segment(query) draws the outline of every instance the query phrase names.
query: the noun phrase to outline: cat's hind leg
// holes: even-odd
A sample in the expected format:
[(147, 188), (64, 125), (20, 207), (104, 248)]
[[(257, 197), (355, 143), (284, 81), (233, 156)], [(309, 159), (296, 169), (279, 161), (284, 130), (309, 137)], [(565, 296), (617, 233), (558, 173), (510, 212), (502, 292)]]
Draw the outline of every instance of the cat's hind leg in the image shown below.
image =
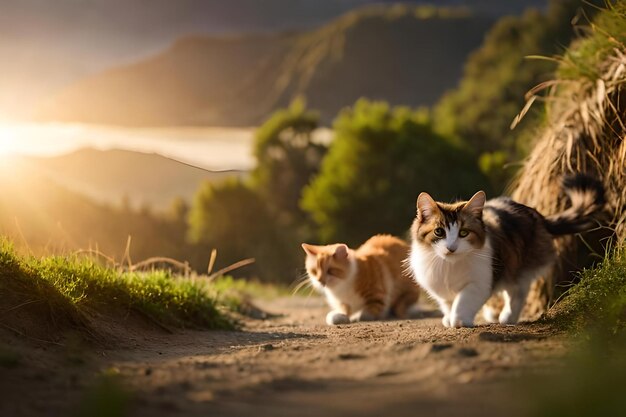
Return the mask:
[(514, 284), (510, 284), (503, 289), (504, 306), (499, 316), (498, 320), (500, 324), (516, 324), (519, 320), (520, 315), (525, 304), (528, 293), (530, 288), (531, 280), (520, 280)]
[(408, 314), (409, 309), (418, 301), (419, 293), (415, 291), (416, 292), (410, 292), (408, 291), (399, 296), (395, 301), (393, 305), (391, 310), (394, 317), (401, 319), (406, 318)]
[(371, 321), (383, 319), (386, 315), (385, 306), (385, 301), (381, 298), (373, 298), (366, 301), (363, 309), (354, 314), (350, 317), (351, 321)]
[(491, 298), (486, 302), (482, 309), (482, 315), (485, 321), (491, 324), (499, 322), (499, 315), (502, 310), (503, 306), (503, 297), (500, 291), (496, 292), (498, 293), (493, 294)]
[(498, 323), (499, 319), (498, 321), (499, 316), (497, 310), (492, 306), (486, 304), (486, 305), (483, 306), (482, 313), (483, 317), (486, 322), (491, 324), (494, 323)]

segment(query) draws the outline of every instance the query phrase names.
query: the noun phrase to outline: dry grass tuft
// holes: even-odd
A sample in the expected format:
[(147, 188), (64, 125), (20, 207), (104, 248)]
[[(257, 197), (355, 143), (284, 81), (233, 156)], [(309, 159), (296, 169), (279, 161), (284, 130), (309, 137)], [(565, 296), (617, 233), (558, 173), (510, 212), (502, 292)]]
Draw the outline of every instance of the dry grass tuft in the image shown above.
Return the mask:
[[(517, 200), (536, 208), (545, 215), (556, 213), (566, 208), (567, 200), (561, 188), (561, 181), (564, 175), (577, 172), (586, 172), (596, 176), (602, 180), (606, 189), (607, 205), (606, 210), (608, 230), (600, 235), (611, 236), (613, 242), (623, 242), (626, 238), (626, 4), (618, 2), (601, 12), (592, 24), (589, 35), (573, 44), (564, 56), (559, 58), (560, 64), (557, 80), (538, 86), (529, 92), (528, 99), (530, 103), (538, 101), (537, 93), (546, 92), (542, 99), (545, 103), (547, 123), (539, 136), (536, 144), (514, 182), (512, 196)], [(559, 239), (558, 247), (561, 258), (559, 269), (544, 290), (534, 294), (534, 302), (545, 305), (552, 295), (553, 285), (570, 279), (568, 272), (579, 266), (581, 239), (571, 238)], [(527, 105), (522, 113), (529, 109)]]

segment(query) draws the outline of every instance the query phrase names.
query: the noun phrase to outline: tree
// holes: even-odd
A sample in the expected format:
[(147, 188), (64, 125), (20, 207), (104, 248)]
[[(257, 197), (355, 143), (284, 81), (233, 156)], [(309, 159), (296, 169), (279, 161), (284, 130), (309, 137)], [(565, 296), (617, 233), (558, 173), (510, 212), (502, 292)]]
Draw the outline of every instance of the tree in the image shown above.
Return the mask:
[[(514, 131), (510, 130), (511, 123), (525, 104), (525, 94), (539, 83), (552, 79), (556, 64), (550, 60), (526, 58), (533, 55), (551, 56), (563, 50), (575, 35), (575, 28), (571, 21), (583, 7), (585, 16), (591, 15), (595, 9), (592, 4), (577, 0), (552, 0), (546, 13), (531, 9), (520, 17), (508, 16), (498, 21), (486, 36), (483, 45), (469, 57), (466, 63), (463, 77), (458, 87), (445, 95), (434, 108), (434, 119), (437, 131), (445, 135), (455, 136), (472, 148), (477, 158), (483, 154), (500, 153), (482, 158), (492, 161), (501, 160), (501, 166), (488, 165), (495, 184), (501, 189), (514, 172), (502, 170), (505, 163), (521, 159), (528, 151), (535, 135), (535, 131), (542, 122), (543, 112), (532, 110)], [(596, 4), (604, 0), (596, 0)]]
[(266, 204), (257, 192), (239, 180), (233, 179), (218, 184), (204, 183), (196, 195), (189, 216), (189, 239), (194, 243), (207, 247), (207, 254), (213, 247), (218, 250), (218, 266), (226, 266), (245, 258), (255, 258), (256, 262), (252, 268), (247, 271), (237, 271), (249, 275), (256, 275), (265, 280), (292, 282), (297, 260), (294, 254), (299, 248), (295, 241), (290, 240), (290, 234), (280, 228)]
[(178, 224), (185, 224), (189, 213), (190, 207), (186, 200), (182, 197), (178, 196), (173, 199), (170, 205), (168, 212), (168, 217), (173, 221)]
[(414, 111), (404, 107), (391, 108), (384, 102), (372, 102), (362, 99), (357, 102), (353, 108), (342, 111), (334, 123), (335, 136), (318, 175), (310, 185), (305, 188), (301, 205), (306, 212), (310, 213), (318, 227), (319, 237), (323, 242), (341, 241), (355, 246), (377, 232), (404, 235), (415, 215), (415, 201), (419, 191), (429, 191), (435, 198), (446, 200), (459, 196), (465, 197), (485, 186), (485, 180), (468, 153), (433, 131), (428, 113), (422, 110)]
[(288, 225), (293, 225), (304, 220), (299, 204), (302, 189), (317, 172), (326, 149), (324, 145), (313, 142), (313, 132), (318, 127), (319, 117), (317, 113), (307, 110), (303, 100), (297, 99), (286, 109), (277, 110), (257, 131), (254, 146), (254, 152), (257, 162), (257, 166), (253, 173), (254, 185), (276, 213), (283, 224)]

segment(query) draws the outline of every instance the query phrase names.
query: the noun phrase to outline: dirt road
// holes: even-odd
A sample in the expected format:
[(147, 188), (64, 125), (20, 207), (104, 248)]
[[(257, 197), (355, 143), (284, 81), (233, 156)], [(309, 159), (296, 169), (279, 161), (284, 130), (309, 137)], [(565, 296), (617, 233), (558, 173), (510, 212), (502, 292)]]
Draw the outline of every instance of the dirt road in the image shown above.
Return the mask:
[(566, 341), (545, 326), (530, 324), (515, 326), (484, 325), (473, 329), (445, 329), (437, 318), (364, 323), (333, 327), (323, 324), (326, 308), (321, 299), (293, 297), (260, 303), (262, 308), (280, 316), (265, 320), (246, 319), (242, 332), (183, 332), (170, 335), (154, 331), (134, 334), (123, 349), (87, 352), (53, 346), (24, 351), (20, 365), (10, 369), (2, 369), (0, 415), (72, 415), (98, 374), (115, 374), (130, 393), (129, 416), (289, 416), (368, 416), (391, 415), (395, 416), (438, 415), (446, 416), (527, 415), (529, 402), (517, 388), (518, 380), (525, 375), (546, 372), (565, 351)]

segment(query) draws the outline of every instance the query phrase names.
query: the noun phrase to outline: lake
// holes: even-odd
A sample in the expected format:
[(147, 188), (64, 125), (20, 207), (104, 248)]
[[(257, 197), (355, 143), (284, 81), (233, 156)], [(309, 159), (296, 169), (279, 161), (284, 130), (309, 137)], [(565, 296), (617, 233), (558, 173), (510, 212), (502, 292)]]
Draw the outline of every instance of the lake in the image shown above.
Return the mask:
[(12, 123), (0, 122), (0, 154), (6, 155), (17, 154), (41, 156), (54, 156), (74, 151), (81, 148), (89, 147), (102, 150), (113, 149), (120, 149), (160, 154), (178, 160), (212, 170), (222, 170), (229, 169), (248, 170), (254, 167), (251, 147), (253, 142), (254, 128), (188, 127), (156, 128), (138, 128), (60, 123)]

